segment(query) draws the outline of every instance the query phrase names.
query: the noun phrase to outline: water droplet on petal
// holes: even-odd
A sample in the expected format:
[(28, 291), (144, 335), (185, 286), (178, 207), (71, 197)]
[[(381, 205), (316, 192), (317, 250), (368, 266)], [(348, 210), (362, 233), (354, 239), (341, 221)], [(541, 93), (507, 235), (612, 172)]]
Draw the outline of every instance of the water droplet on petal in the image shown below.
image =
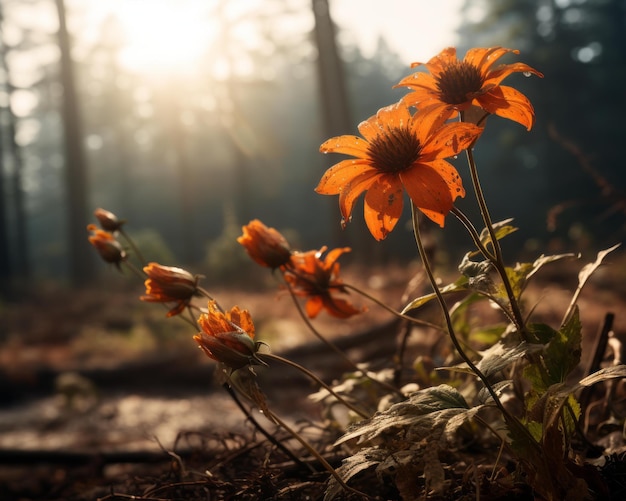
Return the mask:
[(524, 71), (523, 74), (525, 77), (529, 77), (531, 76), (531, 72), (527, 71)]

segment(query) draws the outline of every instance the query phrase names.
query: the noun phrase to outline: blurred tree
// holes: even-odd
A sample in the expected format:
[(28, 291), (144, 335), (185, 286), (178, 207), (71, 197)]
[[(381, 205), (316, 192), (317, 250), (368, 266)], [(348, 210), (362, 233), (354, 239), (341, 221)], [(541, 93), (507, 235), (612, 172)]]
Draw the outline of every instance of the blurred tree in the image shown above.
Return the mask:
[[(535, 106), (537, 121), (530, 134), (512, 124), (502, 124), (496, 131), (487, 127), (487, 137), (505, 147), (490, 151), (478, 150), (487, 161), (479, 166), (489, 173), (485, 178), (485, 189), (500, 198), (497, 210), (503, 218), (513, 214), (504, 212), (501, 206), (515, 204), (524, 210), (513, 215), (520, 226), (526, 223), (536, 236), (550, 239), (556, 236), (563, 242), (578, 240), (590, 228), (600, 246), (624, 237), (624, 173), (621, 146), (623, 128), (620, 121), (626, 110), (626, 6), (622, 0), (504, 0), (500, 2), (468, 0), (464, 8), (465, 21), (460, 32), (464, 47), (500, 45), (520, 49), (522, 55), (509, 58), (524, 61), (546, 74), (543, 81), (510, 76), (510, 83), (527, 95)], [(548, 228), (546, 221), (550, 216), (559, 216), (549, 222), (554, 225)], [(515, 191), (504, 187), (516, 185)]]
[[(2, 70), (4, 91), (7, 98), (6, 105), (1, 108), (0, 133), (0, 190), (1, 196), (0, 206), (0, 294), (8, 297), (13, 290), (13, 286), (18, 278), (25, 280), (30, 277), (29, 254), (29, 245), (27, 237), (27, 222), (22, 175), (23, 168), (21, 152), (16, 142), (16, 119), (11, 104), (11, 98), (15, 89), (11, 82), (10, 74), (6, 59), (9, 48), (5, 41), (0, 41), (0, 70)], [(0, 24), (4, 19), (4, 8), (0, 3)], [(5, 186), (5, 176), (10, 182)], [(7, 167), (7, 160), (11, 161)], [(11, 239), (12, 234), (15, 238)]]
[(65, 135), (64, 139), (65, 149), (65, 171), (68, 220), (67, 224), (70, 277), (74, 285), (84, 285), (94, 277), (93, 254), (85, 240), (85, 230), (88, 222), (87, 215), (88, 211), (87, 206), (87, 169), (83, 143), (84, 137), (79, 107), (79, 99), (76, 91), (70, 39), (66, 23), (66, 14), (64, 0), (56, 0), (59, 23), (60, 73), (60, 81), (63, 88), (63, 97), (62, 112)]

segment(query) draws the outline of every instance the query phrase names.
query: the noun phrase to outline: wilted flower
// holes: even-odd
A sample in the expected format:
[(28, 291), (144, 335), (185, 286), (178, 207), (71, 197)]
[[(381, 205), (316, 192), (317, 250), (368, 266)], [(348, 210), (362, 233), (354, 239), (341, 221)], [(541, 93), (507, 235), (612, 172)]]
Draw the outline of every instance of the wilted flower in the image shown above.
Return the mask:
[(255, 329), (249, 312), (236, 306), (232, 308), (230, 312), (221, 312), (212, 299), (208, 304), (208, 312), (200, 315), (198, 323), (202, 330), (199, 334), (195, 335), (194, 339), (209, 358), (221, 363), (234, 370), (241, 368), (247, 365), (267, 365), (257, 357), (256, 353), (261, 343), (254, 341)]
[(119, 268), (120, 263), (126, 259), (126, 253), (113, 234), (107, 231), (98, 228), (93, 224), (89, 224), (86, 229), (92, 233), (92, 235), (88, 237), (90, 242), (96, 249), (104, 261), (115, 264)]
[(167, 318), (179, 314), (189, 305), (192, 298), (198, 294), (197, 283), (198, 285), (198, 277), (181, 268), (164, 266), (157, 263), (152, 262), (143, 268), (144, 272), (148, 275), (148, 279), (145, 281), (146, 295), (140, 297), (141, 300), (151, 302), (160, 302), (164, 303), (173, 302), (177, 303), (175, 307), (167, 313)]
[(346, 318), (364, 311), (355, 307), (351, 303), (344, 299), (336, 297), (332, 292), (348, 293), (339, 278), (340, 264), (336, 261), (342, 254), (351, 250), (350, 248), (339, 248), (331, 250), (322, 260), (321, 256), (328, 249), (324, 246), (318, 251), (294, 252), (291, 261), (292, 267), (284, 272), (284, 276), (295, 294), (308, 299), (305, 306), (307, 315), (311, 318), (316, 317), (323, 308), (331, 315), (340, 318)]
[(364, 215), (367, 226), (374, 238), (381, 241), (393, 230), (403, 211), (403, 189), (407, 192), (415, 206), (429, 218), (442, 226), (457, 197), (466, 195), (460, 176), (454, 167), (444, 159), (455, 155), (473, 143), (483, 130), (473, 124), (455, 122), (444, 125), (447, 116), (442, 116), (439, 109), (432, 108), (421, 110), (412, 116), (407, 107), (400, 104), (381, 108), (376, 115), (361, 123), (358, 128), (363, 137), (348, 135), (332, 138), (321, 145), (320, 151), (324, 153), (341, 153), (357, 157), (339, 162), (326, 171), (316, 189), (318, 193), (330, 195), (338, 194), (341, 213), (344, 221), (349, 220), (355, 203), (361, 193), (365, 192)]
[(102, 228), (103, 229), (110, 232), (115, 232), (120, 230), (120, 229), (125, 222), (126, 221), (118, 219), (116, 215), (102, 208), (97, 208), (94, 212), (95, 217), (97, 218)]
[(526, 75), (533, 74), (543, 78), (542, 73), (523, 63), (503, 64), (494, 67), (495, 62), (506, 53), (520, 54), (518, 50), (508, 49), (500, 47), (484, 48), (475, 48), (468, 50), (462, 62), (456, 58), (456, 48), (448, 47), (425, 63), (412, 63), (412, 68), (424, 64), (430, 73), (418, 72), (406, 77), (399, 82), (397, 86), (404, 86), (414, 90), (403, 98), (406, 105), (421, 108), (437, 105), (449, 118), (459, 111), (464, 111), (475, 105), (490, 113), (518, 122), (530, 130), (534, 122), (534, 109), (525, 95), (513, 88), (500, 85), (501, 81), (514, 72), (522, 72)]
[(291, 250), (289, 245), (285, 238), (279, 232), (273, 228), (269, 228), (257, 219), (251, 221), (248, 225), (242, 227), (243, 235), (237, 238), (237, 241), (244, 247), (251, 258), (260, 265), (272, 268), (279, 268), (285, 265), (290, 261), (291, 255)]

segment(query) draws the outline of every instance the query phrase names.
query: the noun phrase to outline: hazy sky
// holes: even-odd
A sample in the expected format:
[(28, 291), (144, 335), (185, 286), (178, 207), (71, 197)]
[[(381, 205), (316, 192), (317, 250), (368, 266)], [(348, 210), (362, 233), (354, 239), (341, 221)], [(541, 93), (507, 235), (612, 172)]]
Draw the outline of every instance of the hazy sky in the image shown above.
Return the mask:
[(459, 10), (464, 0), (329, 0), (333, 17), (338, 25), (354, 33), (361, 46), (366, 54), (375, 49), (378, 38), (381, 34), (407, 65), (415, 61), (425, 62), (444, 48), (457, 42), (455, 31), (459, 23)]

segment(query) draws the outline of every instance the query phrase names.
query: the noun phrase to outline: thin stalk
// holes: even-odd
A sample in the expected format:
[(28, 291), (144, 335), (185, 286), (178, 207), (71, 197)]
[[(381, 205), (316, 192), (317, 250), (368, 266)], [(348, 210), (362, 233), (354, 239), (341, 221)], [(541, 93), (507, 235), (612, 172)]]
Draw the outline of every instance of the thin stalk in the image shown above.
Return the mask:
[(283, 274), (283, 280), (287, 288), (299, 314), (302, 319), (311, 332), (321, 341), (325, 344), (343, 360), (347, 364), (355, 371), (360, 373), (364, 376), (388, 390), (400, 395), (404, 395), (398, 389), (384, 382), (370, 376), (366, 371), (359, 367), (339, 348), (320, 333), (314, 326), (302, 308), (289, 282), (285, 279)]
[(371, 417), (361, 410), (351, 404), (338, 394), (329, 386), (325, 383), (317, 376), (314, 373), (297, 363), (280, 356), (269, 353), (264, 353), (262, 354), (258, 353), (259, 358), (268, 358), (290, 366), (303, 373), (324, 388), (340, 402), (354, 412), (364, 419)]
[(482, 242), (479, 234), (474, 226), (469, 219), (461, 210), (454, 206), (453, 205), (451, 211), (463, 225), (466, 229), (470, 235), (476, 246), (486, 259), (492, 261), (496, 259), (494, 255), (490, 252)]
[(484, 374), (480, 371), (467, 355), (457, 337), (453, 327), (449, 311), (442, 294), (437, 284), (428, 259), (426, 253), (419, 231), (419, 225), (418, 214), (412, 201), (411, 202), (413, 230), (419, 253), (433, 290), (436, 295), (446, 322), (448, 333), (453, 344), (459, 354), (468, 366), (481, 380), (497, 406), (507, 421), (512, 418), (501, 402), (499, 398)]
[(143, 281), (146, 279), (146, 274), (141, 270), (140, 270), (128, 260), (124, 260), (123, 263), (126, 267), (130, 269), (130, 271)]
[(308, 467), (312, 471), (313, 471), (312, 467), (304, 463), (292, 452), (261, 426), (240, 400), (231, 386), (227, 382), (222, 385), (234, 402), (246, 417), (253, 425), (265, 438), (289, 457), (297, 464)]
[(352, 290), (380, 306), (386, 310), (399, 318), (421, 326), (428, 327), (432, 328), (439, 331), (445, 331), (445, 329), (441, 326), (425, 321), (403, 314), (390, 307), (383, 302), (374, 297), (357, 287), (344, 282), (343, 287)]
[(472, 182), (483, 220), (489, 234), (494, 255), (491, 261), (501, 277), (504, 286), (508, 297), (510, 306), (518, 331), (524, 340), (528, 342), (530, 341), (526, 331), (523, 317), (518, 303), (507, 275), (500, 245), (496, 235), (481, 186), (474, 157), (472, 147), (466, 150)]
[(268, 410), (264, 411), (269, 419), (274, 421), (288, 432), (320, 462), (325, 469), (329, 472), (345, 491), (349, 492), (367, 499), (375, 500), (376, 499), (346, 484), (345, 482), (337, 472), (316, 449), (312, 446), (297, 432), (290, 427), (274, 413)]
[(134, 242), (130, 237), (125, 231), (123, 228), (120, 228), (119, 231), (126, 241), (131, 247), (137, 258), (142, 266), (144, 266), (147, 264), (142, 254), (139, 249)]

